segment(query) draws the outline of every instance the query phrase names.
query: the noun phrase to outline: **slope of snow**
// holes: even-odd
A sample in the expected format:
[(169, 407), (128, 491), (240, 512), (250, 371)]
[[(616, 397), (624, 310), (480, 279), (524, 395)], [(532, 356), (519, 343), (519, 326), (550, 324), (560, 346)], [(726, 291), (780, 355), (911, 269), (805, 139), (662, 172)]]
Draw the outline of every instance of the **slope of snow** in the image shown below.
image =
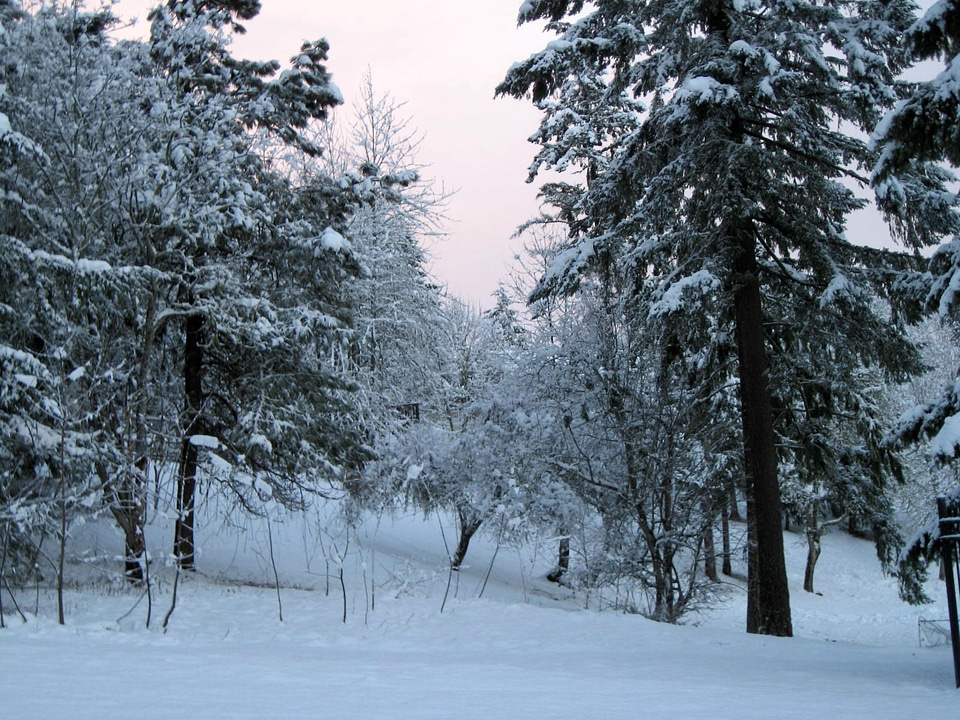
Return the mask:
[[(8, 629), (0, 632), (0, 701), (4, 718), (320, 718), (702, 718), (910, 718), (954, 715), (957, 703), (949, 648), (918, 646), (917, 617), (946, 617), (945, 604), (913, 609), (897, 600), (895, 582), (881, 575), (869, 544), (837, 532), (827, 535), (817, 575), (818, 596), (800, 590), (805, 546), (800, 535), (786, 534), (796, 636), (789, 640), (743, 634), (744, 602), (743, 584), (730, 580), (716, 604), (680, 627), (658, 624), (635, 615), (580, 609), (598, 602), (556, 587), (542, 578), (552, 559), (549, 548), (498, 548), (490, 538), (475, 538), (465, 570), (446, 587), (444, 538), (453, 543), (455, 530), (435, 517), (368, 520), (357, 532), (347, 533), (328, 517), (298, 522), (239, 521), (200, 534), (199, 574), (182, 577), (166, 634), (160, 628), (171, 601), (173, 572), (155, 560), (151, 629), (145, 628), (147, 600), (104, 574), (117, 571), (115, 534), (90, 525), (75, 534), (71, 574), (78, 579), (67, 596), (67, 626), (56, 625), (55, 595), (47, 589), (21, 591), (16, 598), (29, 617), (24, 624), (3, 597)], [(147, 536), (158, 557), (169, 532), (163, 525)], [(271, 539), (281, 585), (279, 605), (269, 556)]]

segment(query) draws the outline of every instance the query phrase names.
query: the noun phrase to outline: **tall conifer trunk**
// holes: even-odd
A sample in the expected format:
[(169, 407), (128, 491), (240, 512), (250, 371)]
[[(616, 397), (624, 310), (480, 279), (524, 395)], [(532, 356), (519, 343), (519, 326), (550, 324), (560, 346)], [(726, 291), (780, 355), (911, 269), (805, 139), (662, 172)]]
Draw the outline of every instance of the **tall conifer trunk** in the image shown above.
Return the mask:
[(773, 413), (769, 389), (755, 241), (749, 230), (740, 229), (735, 238), (738, 247), (734, 267), (734, 307), (739, 366), (741, 413), (748, 494), (748, 593), (747, 632), (789, 637), (793, 635), (783, 547), (782, 512), (778, 479), (778, 462), (773, 425)]
[(193, 436), (201, 433), (202, 429), (203, 330), (204, 320), (202, 315), (196, 313), (188, 316), (185, 323), (184, 367), (185, 409), (186, 426), (182, 440), (177, 492), (177, 518), (175, 526), (174, 553), (180, 568), (190, 570), (195, 570), (194, 513), (198, 458), (198, 448), (192, 440)]

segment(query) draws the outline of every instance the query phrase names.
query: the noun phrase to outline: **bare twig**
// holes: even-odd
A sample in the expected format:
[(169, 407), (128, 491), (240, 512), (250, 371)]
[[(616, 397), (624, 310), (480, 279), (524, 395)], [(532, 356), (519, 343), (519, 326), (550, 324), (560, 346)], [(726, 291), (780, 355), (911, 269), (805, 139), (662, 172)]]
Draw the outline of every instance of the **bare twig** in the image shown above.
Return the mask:
[[(148, 595), (148, 588), (145, 588), (136, 601), (127, 612), (120, 617), (116, 620), (115, 624), (118, 625), (124, 620), (132, 614), (142, 601), (144, 597)], [(148, 621), (147, 628), (149, 628), (149, 619)]]
[(448, 576), (445, 590), (440, 610), (441, 615), (444, 611), (445, 607), (448, 597), (453, 575), (454, 571), (453, 564), (448, 562)]
[(342, 592), (343, 604), (343, 611), (342, 620), (343, 624), (346, 624), (347, 618), (347, 603), (345, 587), (343, 565), (341, 561), (339, 569), (339, 578)]
[(267, 518), (268, 540), (271, 565), (274, 575), (278, 606), (278, 616), (281, 623), (283, 622), (282, 604), (279, 579), (275, 558), (272, 535), (272, 524), (270, 518)]
[(172, 595), (171, 604), (164, 618), (162, 625), (163, 633), (166, 633), (169, 621), (175, 609), (177, 600), (177, 594), (180, 575), (180, 565), (178, 561), (176, 564), (176, 569)]
[(6, 586), (7, 591), (11, 598), (17, 611), (21, 618), (24, 623), (28, 622), (25, 615), (21, 609), (11, 588), (9, 584), (6, 579), (1, 576), (0, 577), (3, 581), (3, 585)]
[(60, 469), (59, 489), (60, 511), (60, 533), (58, 553), (57, 574), (58, 620), (60, 625), (65, 625), (64, 594), (64, 570), (67, 526), (65, 462), (66, 424), (66, 418), (63, 418), (61, 424), (59, 455)]
[(486, 572), (477, 598), (482, 598), (484, 592), (502, 542), (502, 538), (505, 524), (505, 514), (502, 512), (500, 526), (498, 532), (497, 543)]
[[(2, 551), (2, 555), (0, 555), (0, 578), (4, 578), (4, 573), (8, 547), (8, 541), (9, 533), (8, 528), (4, 527), (4, 537)], [(4, 617), (2, 595), (2, 588), (0, 588), (0, 629), (4, 629), (6, 628)]]
[[(147, 597), (147, 611), (145, 623), (145, 627), (149, 630), (152, 619), (152, 588), (149, 568), (150, 564), (145, 534), (145, 530), (141, 527), (141, 532), (144, 536), (143, 564), (144, 572), (145, 590)], [(144, 525), (146, 525), (146, 516), (144, 516)]]

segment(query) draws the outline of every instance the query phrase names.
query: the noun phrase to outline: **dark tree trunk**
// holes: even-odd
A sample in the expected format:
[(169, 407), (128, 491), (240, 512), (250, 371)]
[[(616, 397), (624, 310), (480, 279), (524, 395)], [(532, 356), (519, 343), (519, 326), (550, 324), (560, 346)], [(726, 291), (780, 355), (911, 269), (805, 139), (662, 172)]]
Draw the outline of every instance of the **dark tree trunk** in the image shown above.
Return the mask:
[(131, 543), (128, 537), (125, 547), (124, 577), (133, 584), (138, 585), (144, 581), (144, 573), (141, 561), (143, 555), (142, 536), (138, 535), (134, 538), (141, 540), (139, 549), (136, 542)]
[[(143, 563), (146, 562), (144, 527), (146, 520), (149, 460), (148, 451), (150, 434), (147, 425), (149, 376), (156, 335), (156, 316), (158, 291), (155, 282), (148, 299), (144, 327), (144, 335), (138, 375), (138, 387), (134, 402), (136, 430), (134, 471), (129, 472), (119, 495), (120, 510), (125, 519), (120, 524), (125, 534), (125, 575), (128, 580), (139, 583), (145, 579)], [(156, 257), (151, 254), (151, 263)]]
[(821, 533), (819, 528), (815, 527), (807, 527), (806, 534), (808, 545), (808, 551), (804, 577), (804, 585), (803, 587), (806, 592), (814, 593), (814, 577), (815, 567), (821, 551)]
[(560, 539), (558, 549), (558, 559), (557, 566), (546, 576), (549, 581), (557, 583), (561, 583), (563, 577), (569, 569), (570, 551), (570, 537), (564, 537)]
[(734, 309), (738, 354), (745, 469), (748, 483), (748, 524), (750, 532), (748, 556), (748, 605), (747, 632), (780, 636), (793, 636), (789, 595), (783, 548), (782, 512), (778, 480), (778, 462), (773, 425), (773, 414), (768, 382), (759, 278), (755, 252), (755, 242), (750, 231), (741, 229), (735, 237), (738, 243), (738, 252), (734, 267)]
[(804, 576), (804, 590), (811, 593), (815, 593), (814, 584), (814, 578), (815, 568), (821, 552), (821, 539), (828, 526), (840, 523), (843, 517), (821, 523), (817, 504), (814, 503), (807, 514), (805, 531), (808, 545), (807, 559)]
[(728, 485), (729, 499), (729, 520), (737, 522), (742, 522), (743, 518), (740, 513), (739, 508), (736, 489), (736, 485), (732, 478), (731, 478)]
[[(144, 519), (144, 507), (142, 495), (136, 487), (128, 487), (121, 491), (120, 495), (119, 512), (124, 520), (118, 522), (124, 532), (125, 544), (124, 575), (127, 580), (136, 584), (143, 582), (144, 578), (144, 572), (142, 563), (145, 559), (145, 544), (143, 531)], [(119, 513), (114, 513), (115, 519)]]
[[(145, 507), (141, 481), (143, 476), (133, 477), (128, 476), (120, 480), (113, 499), (108, 507), (124, 535), (124, 577), (132, 583), (140, 584), (144, 579), (142, 562), (145, 556), (145, 544), (143, 531)], [(109, 474), (105, 466), (98, 464), (97, 471), (105, 488), (109, 486)]]
[(459, 536), (458, 545), (454, 554), (451, 560), (451, 567), (455, 570), (459, 570), (462, 564), (468, 549), (470, 541), (483, 522), (481, 519), (476, 519), (468, 518), (465, 513), (458, 511), (459, 523)]
[(704, 571), (707, 578), (713, 582), (718, 582), (717, 566), (716, 559), (716, 550), (713, 527), (715, 514), (711, 506), (712, 501), (709, 502), (705, 500), (702, 505), (705, 518), (709, 518), (709, 522), (704, 523), (703, 534), (704, 560)]
[(174, 553), (177, 562), (180, 568), (186, 570), (195, 570), (194, 508), (195, 504), (196, 474), (198, 455), (197, 448), (189, 443), (189, 438), (184, 438), (182, 447), (180, 472), (178, 477), (177, 496), (177, 510), (178, 514), (175, 526)]
[(201, 433), (202, 427), (203, 331), (204, 320), (201, 314), (188, 315), (185, 324), (184, 368), (186, 429), (182, 440), (177, 492), (177, 518), (175, 526), (174, 554), (180, 568), (188, 570), (195, 570), (194, 511), (198, 461), (198, 448), (192, 441), (193, 436)]
[(721, 572), (725, 575), (729, 577), (733, 575), (732, 569), (731, 550), (729, 509), (725, 504), (721, 512), (722, 551), (722, 563)]

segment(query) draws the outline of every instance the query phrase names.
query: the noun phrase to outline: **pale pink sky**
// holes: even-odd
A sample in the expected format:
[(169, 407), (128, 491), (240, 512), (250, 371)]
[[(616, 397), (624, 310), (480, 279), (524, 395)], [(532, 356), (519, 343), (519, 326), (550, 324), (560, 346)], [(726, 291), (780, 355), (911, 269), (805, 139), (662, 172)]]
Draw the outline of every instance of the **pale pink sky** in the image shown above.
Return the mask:
[[(536, 186), (525, 184), (526, 170), (537, 149), (525, 139), (537, 129), (539, 114), (530, 103), (492, 96), (510, 65), (543, 47), (547, 39), (535, 26), (517, 27), (516, 19), (521, 0), (262, 0), (262, 13), (247, 25), (247, 34), (235, 40), (235, 54), (253, 59), (276, 59), (285, 65), (304, 41), (325, 37), (330, 44), (328, 69), (350, 105), (369, 66), (377, 92), (389, 92), (412, 118), (412, 126), (426, 134), (418, 160), (431, 166), (426, 173), (449, 190), (458, 190), (449, 203), (448, 237), (432, 246), (434, 276), (456, 296), (488, 308), (499, 280), (505, 278), (514, 254), (521, 250), (522, 241), (510, 240), (518, 225), (537, 213)], [(152, 0), (121, 0), (114, 11), (122, 17), (138, 17), (145, 32), (147, 9), (157, 3)]]

